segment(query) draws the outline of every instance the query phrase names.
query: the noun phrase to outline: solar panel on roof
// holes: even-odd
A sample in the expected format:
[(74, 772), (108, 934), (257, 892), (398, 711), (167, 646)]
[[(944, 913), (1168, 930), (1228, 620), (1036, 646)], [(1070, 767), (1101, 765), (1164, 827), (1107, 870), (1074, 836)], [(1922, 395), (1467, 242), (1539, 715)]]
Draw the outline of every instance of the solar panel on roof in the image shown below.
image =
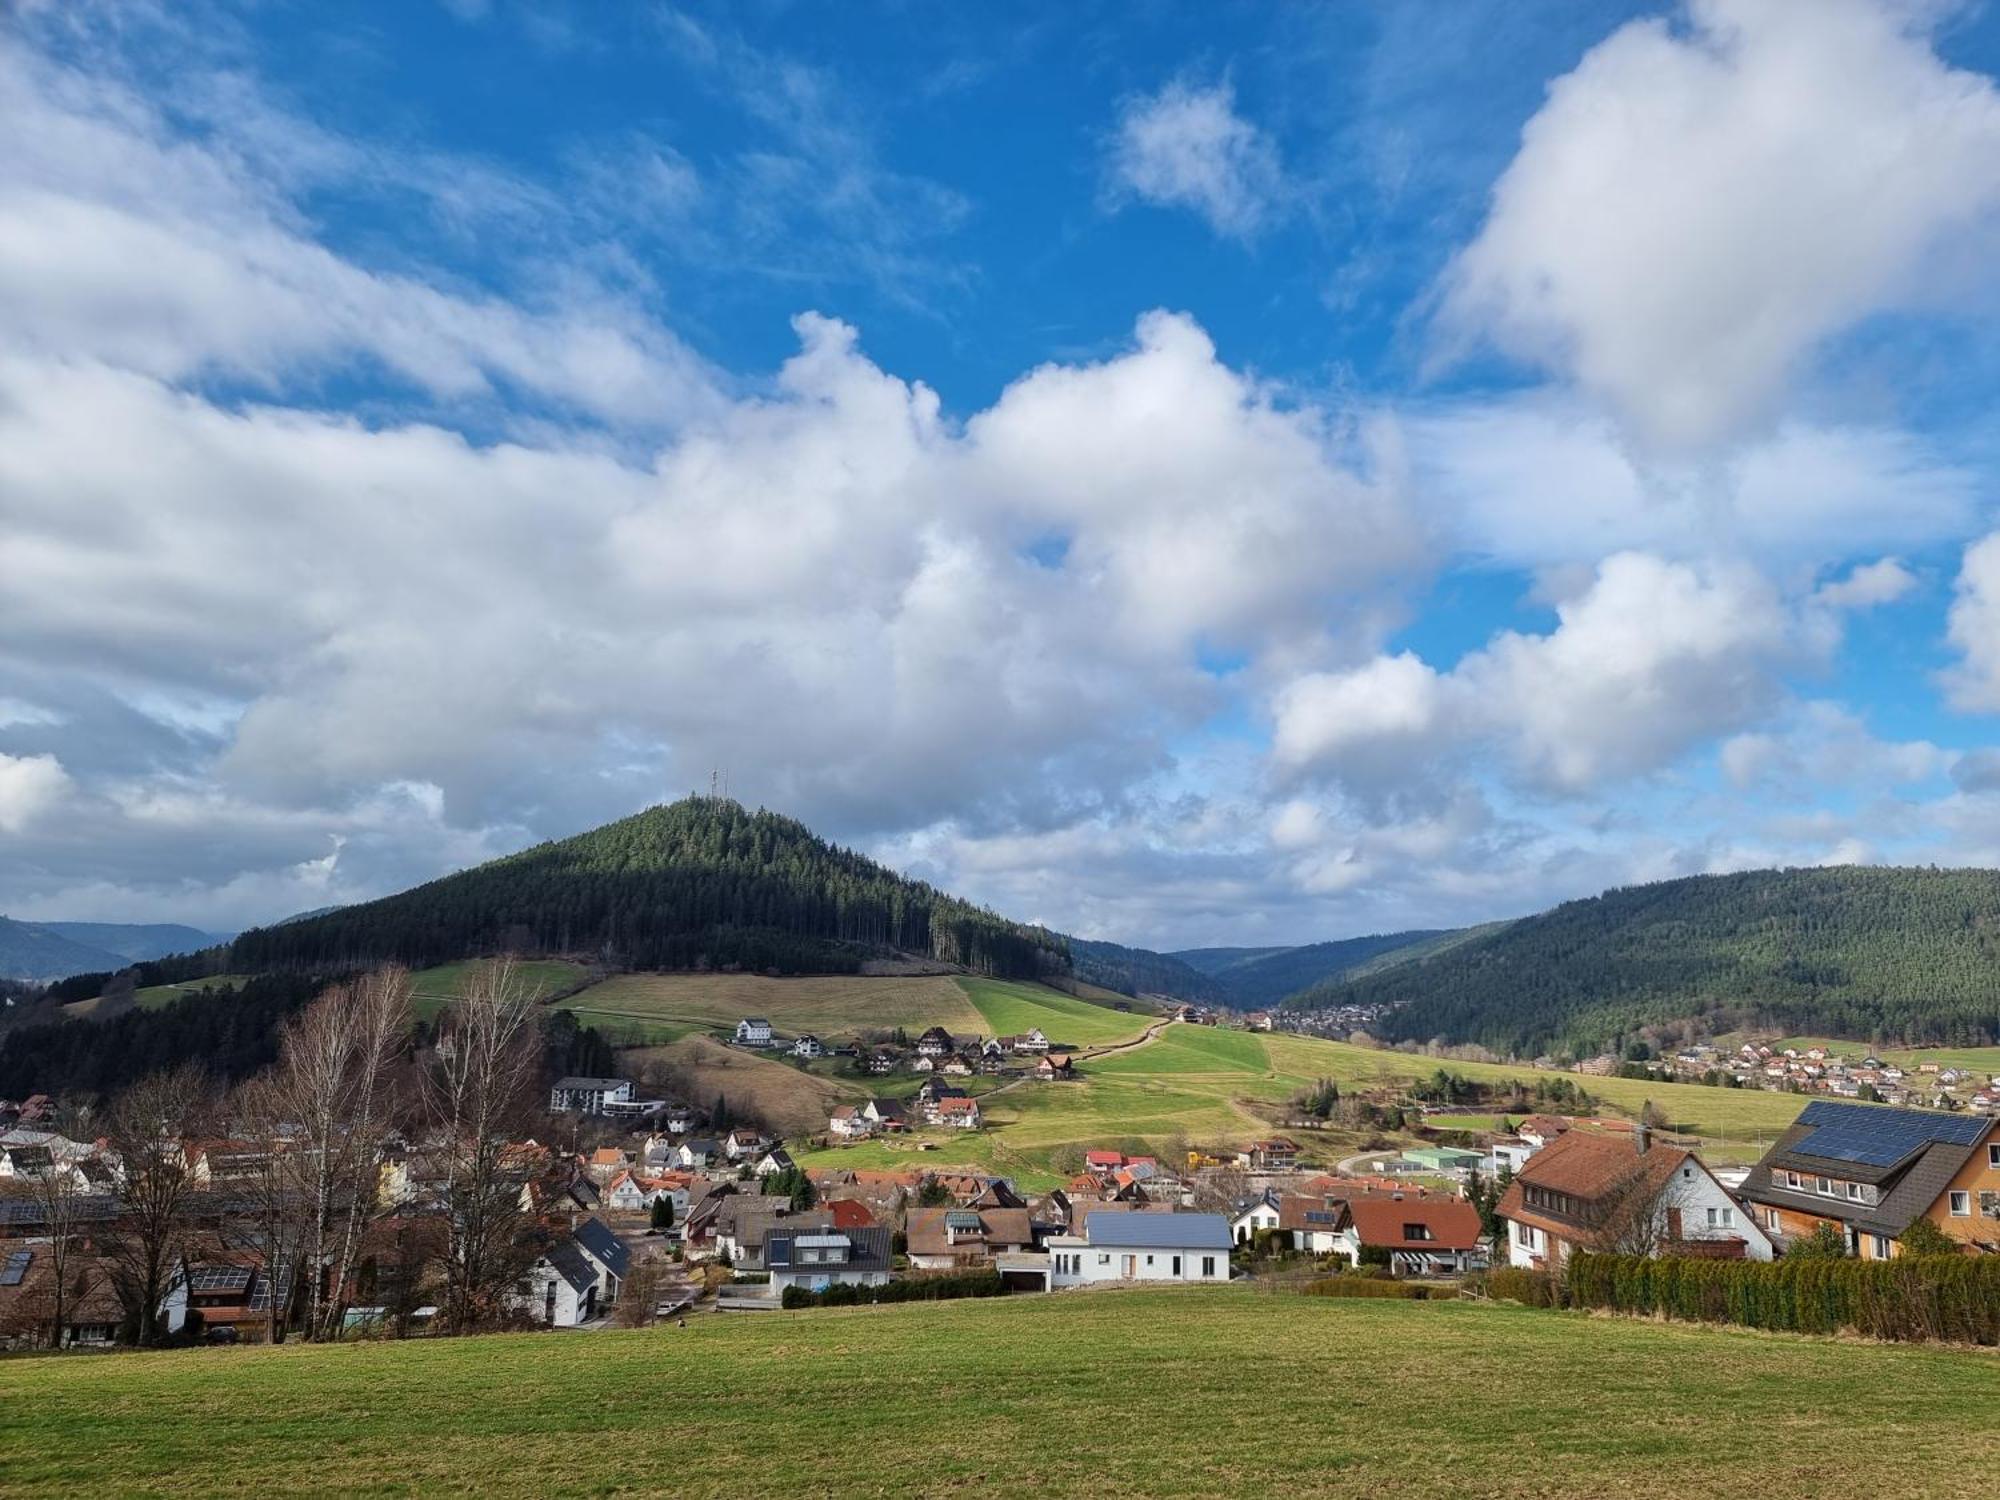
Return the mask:
[(202, 1266), (192, 1272), (189, 1283), (189, 1291), (197, 1293), (216, 1293), (242, 1290), (249, 1285), (252, 1275), (250, 1268), (226, 1266)]
[(1991, 1123), (1982, 1118), (1814, 1101), (1799, 1115), (1799, 1123), (1813, 1128), (1792, 1149), (1799, 1154), (1878, 1167), (1895, 1166), (1926, 1145), (1936, 1143), (1974, 1145)]
[(1304, 1216), (1307, 1223), (1320, 1224), (1332, 1224), (1336, 1222), (1337, 1216), (1334, 1212), (1322, 1210), (1307, 1210)]
[(959, 1210), (947, 1211), (944, 1219), (945, 1225), (951, 1229), (968, 1229), (975, 1230), (982, 1227), (982, 1221), (976, 1212)]
[(0, 1265), (0, 1286), (16, 1286), (21, 1284), (33, 1257), (33, 1251), (19, 1250), (8, 1253), (4, 1265)]

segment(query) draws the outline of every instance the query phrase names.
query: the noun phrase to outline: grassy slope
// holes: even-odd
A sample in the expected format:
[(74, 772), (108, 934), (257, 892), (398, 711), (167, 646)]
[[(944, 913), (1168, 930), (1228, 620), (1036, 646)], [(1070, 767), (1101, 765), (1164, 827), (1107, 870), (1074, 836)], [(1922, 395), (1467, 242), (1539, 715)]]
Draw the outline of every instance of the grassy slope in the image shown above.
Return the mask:
[(1803, 1051), (1814, 1046), (1824, 1046), (1837, 1055), (1856, 1061), (1871, 1053), (1885, 1061), (1910, 1070), (1927, 1061), (1941, 1066), (1971, 1069), (1984, 1077), (2000, 1074), (2000, 1047), (1920, 1048), (1872, 1047), (1865, 1043), (1813, 1036), (1783, 1037), (1769, 1044), (1777, 1051), (1793, 1048)]
[(685, 1070), (692, 1102), (706, 1107), (719, 1093), (734, 1105), (754, 1107), (770, 1125), (784, 1135), (796, 1136), (824, 1130), (832, 1106), (866, 1097), (866, 1089), (860, 1082), (821, 1076), (754, 1051), (724, 1046), (708, 1036), (689, 1036), (670, 1045), (621, 1054), (627, 1065), (658, 1059)]
[[(476, 966), (476, 961), (462, 961), (418, 971), (411, 976), (413, 1009), (425, 1018), (433, 1017), (447, 1004), (458, 996), (466, 980)], [(583, 965), (560, 960), (520, 961), (514, 966), (518, 982), (537, 998), (558, 991), (578, 982), (587, 972)]]
[(913, 1032), (941, 1024), (956, 1033), (980, 1032), (983, 1019), (950, 976), (880, 977), (843, 976), (776, 978), (744, 974), (630, 974), (613, 977), (561, 1002), (583, 1021), (613, 1031), (626, 1027), (675, 1029), (680, 1034), (697, 1029), (730, 1029), (745, 1015), (760, 1015), (769, 1019), (782, 1037), (810, 1031), (824, 1038), (850, 1037), (860, 1030), (905, 1027)]
[[(1074, 1493), (1100, 1496), (1293, 1494), (1421, 1497), (1708, 1496), (1751, 1474), (1758, 1494), (1777, 1500), (1825, 1494), (1832, 1462), (1842, 1491), (1926, 1498), (1971, 1493), (2000, 1460), (2000, 1359), (1961, 1351), (1884, 1347), (1489, 1307), (1274, 1299), (1229, 1289), (1112, 1292), (764, 1316), (699, 1316), (685, 1329), (310, 1348), (302, 1346), (0, 1362), (0, 1442), (9, 1490), (22, 1493), (388, 1492), (774, 1494)], [(661, 1440), (662, 1402), (671, 1409), (671, 1439)]]

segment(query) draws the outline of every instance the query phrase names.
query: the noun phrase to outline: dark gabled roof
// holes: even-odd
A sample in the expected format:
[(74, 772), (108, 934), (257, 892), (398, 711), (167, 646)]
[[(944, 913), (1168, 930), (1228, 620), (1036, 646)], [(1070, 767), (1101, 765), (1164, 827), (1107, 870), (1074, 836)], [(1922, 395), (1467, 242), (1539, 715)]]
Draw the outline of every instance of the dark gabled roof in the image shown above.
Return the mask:
[[(1746, 1199), (1852, 1225), (1861, 1231), (1897, 1237), (1936, 1202), (1997, 1123), (1992, 1118), (1814, 1100), (1750, 1172), (1738, 1192)], [(1819, 1194), (1808, 1180), (1798, 1190), (1785, 1187), (1780, 1173), (1794, 1171), (1804, 1179), (1822, 1176), (1877, 1187), (1879, 1200), (1873, 1204)], [(1881, 1162), (1900, 1152), (1889, 1166)]]
[(575, 1239), (595, 1260), (622, 1280), (629, 1268), (630, 1258), (628, 1249), (603, 1222), (595, 1218), (584, 1218), (575, 1224), (572, 1231)]
[(823, 1241), (842, 1238), (849, 1246), (848, 1260), (830, 1264), (826, 1268), (847, 1271), (873, 1272), (890, 1270), (892, 1261), (891, 1232), (887, 1227), (875, 1226), (862, 1228), (836, 1229), (821, 1227), (771, 1234), (766, 1241), (766, 1265), (775, 1270), (795, 1270), (794, 1245), (799, 1240)]
[(613, 1090), (632, 1087), (631, 1081), (626, 1079), (577, 1076), (567, 1076), (558, 1080), (554, 1087), (558, 1090)]
[(543, 1251), (543, 1257), (557, 1274), (580, 1296), (596, 1285), (597, 1272), (575, 1241), (565, 1239), (552, 1244)]

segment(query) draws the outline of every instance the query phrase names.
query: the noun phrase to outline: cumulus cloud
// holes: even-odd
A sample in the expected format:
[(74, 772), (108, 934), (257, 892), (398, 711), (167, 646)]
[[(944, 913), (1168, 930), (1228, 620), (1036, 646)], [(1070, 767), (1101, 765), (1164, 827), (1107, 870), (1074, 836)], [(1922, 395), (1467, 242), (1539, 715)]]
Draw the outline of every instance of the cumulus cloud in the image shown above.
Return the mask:
[(1916, 577), (1898, 558), (1884, 558), (1871, 563), (1856, 565), (1842, 577), (1822, 585), (1814, 594), (1815, 601), (1829, 608), (1845, 610), (1868, 609), (1900, 600), (1918, 585)]
[(16, 835), (60, 804), (71, 791), (71, 778), (53, 755), (15, 756), (0, 753), (0, 829)]
[(1573, 794), (1658, 769), (1718, 733), (1743, 726), (1773, 709), (1782, 695), (1779, 669), (1809, 646), (1794, 614), (1760, 575), (1725, 563), (1701, 568), (1625, 552), (1605, 560), (1583, 587), (1556, 600), (1557, 628), (1544, 635), (1505, 631), (1443, 674), (1409, 654), (1379, 658), (1354, 669), (1302, 675), (1274, 696), (1274, 760), (1291, 777), (1325, 774), (1364, 790), (1410, 792), (1433, 774), (1491, 746), (1526, 785)]
[(1624, 25), (1554, 84), (1493, 193), (1486, 224), (1453, 263), (1442, 285), (1443, 326), (1459, 337), (1482, 336), (1607, 401), (1642, 440), (1664, 450), (1698, 449), (1761, 429), (1774, 418), (1789, 380), (1824, 341), (1877, 312), (1923, 304), (1937, 293), (1928, 276), (1965, 248), (1965, 236), (1990, 234), (2000, 195), (2000, 94), (1987, 78), (1949, 67), (1935, 54), (1924, 26), (1937, 10), (1872, 0), (1690, 0), (1685, 26), (1654, 18)]
[(1964, 552), (1948, 617), (1948, 641), (1960, 654), (1960, 661), (1944, 674), (1944, 684), (1953, 706), (1969, 712), (2000, 712), (2000, 531), (1974, 542)]
[(1218, 234), (1248, 239), (1267, 223), (1276, 210), (1283, 186), (1277, 151), (1267, 136), (1237, 113), (1233, 89), (1227, 82), (1204, 88), (1174, 80), (1157, 93), (1128, 100), (1120, 115), (1107, 167), (1113, 192), (1162, 206), (1188, 209), (1204, 218)]

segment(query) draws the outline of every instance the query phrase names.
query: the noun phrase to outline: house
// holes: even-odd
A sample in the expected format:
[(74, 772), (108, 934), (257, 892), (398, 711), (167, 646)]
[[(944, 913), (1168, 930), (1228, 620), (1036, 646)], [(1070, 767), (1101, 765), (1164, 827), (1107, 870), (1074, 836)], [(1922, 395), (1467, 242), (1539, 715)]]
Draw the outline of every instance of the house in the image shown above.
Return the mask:
[(1249, 1244), (1257, 1231), (1278, 1229), (1280, 1216), (1278, 1195), (1269, 1188), (1238, 1206), (1231, 1220), (1232, 1240), (1239, 1245)]
[(885, 1075), (893, 1072), (898, 1064), (898, 1056), (895, 1052), (883, 1049), (878, 1049), (868, 1054), (866, 1062), (867, 1071), (874, 1075)]
[(1498, 1136), (1491, 1140), (1483, 1167), (1484, 1175), (1496, 1178), (1504, 1171), (1510, 1174), (1517, 1174), (1528, 1159), (1538, 1148), (1519, 1136)]
[(928, 1270), (971, 1269), (990, 1265), (997, 1253), (1031, 1250), (1035, 1244), (1031, 1216), (1026, 1207), (982, 1209), (943, 1207), (911, 1209), (906, 1226), (907, 1253), (912, 1267)]
[(865, 1138), (873, 1132), (874, 1126), (858, 1107), (850, 1105), (838, 1105), (830, 1113), (828, 1123), (828, 1134), (838, 1140), (851, 1141)]
[(975, 1072), (975, 1063), (962, 1054), (953, 1054), (938, 1064), (938, 1071), (945, 1076), (954, 1077), (969, 1077)]
[(1085, 1152), (1085, 1169), (1094, 1175), (1107, 1176), (1125, 1165), (1125, 1157), (1122, 1152), (1109, 1150), (1093, 1149)]
[[(53, 1262), (45, 1244), (36, 1243), (0, 1252), (0, 1344), (47, 1345), (51, 1339), (55, 1303)], [(70, 1293), (65, 1299), (62, 1328), (52, 1332), (57, 1347), (106, 1346), (114, 1342), (124, 1318), (108, 1264), (96, 1256), (72, 1251), (64, 1270)]]
[(601, 1271), (572, 1238), (565, 1237), (544, 1246), (519, 1280), (509, 1303), (515, 1312), (531, 1320), (552, 1327), (573, 1327), (593, 1321), (597, 1317)]
[(675, 1165), (681, 1169), (694, 1171), (705, 1170), (714, 1163), (721, 1153), (718, 1143), (712, 1139), (692, 1138), (680, 1143), (675, 1152)]
[(1017, 1053), (1034, 1054), (1046, 1053), (1051, 1047), (1050, 1039), (1038, 1028), (1032, 1028), (1029, 1032), (1008, 1039), (1012, 1051)]
[(799, 1233), (832, 1227), (832, 1214), (825, 1209), (794, 1210), (786, 1197), (738, 1196), (726, 1202), (717, 1220), (714, 1237), (716, 1248), (737, 1270), (754, 1271), (765, 1270), (768, 1240), (774, 1233)]
[(684, 1218), (687, 1199), (686, 1177), (682, 1174), (644, 1176), (629, 1170), (613, 1178), (605, 1188), (602, 1201), (606, 1208), (623, 1212), (642, 1212), (651, 1210), (656, 1203), (664, 1199), (672, 1203), (675, 1222)]
[(1531, 1157), (1500, 1199), (1498, 1214), (1505, 1222), (1511, 1266), (1560, 1270), (1576, 1249), (1653, 1255), (1691, 1253), (1766, 1260), (1773, 1257), (1773, 1242), (1697, 1155), (1681, 1147), (1652, 1146), (1649, 1130), (1642, 1126), (1628, 1134), (1612, 1135), (1570, 1130)]
[(1034, 1076), (1041, 1081), (1072, 1081), (1076, 1076), (1072, 1057), (1066, 1053), (1051, 1052), (1040, 1057), (1035, 1065)]
[(576, 1113), (588, 1115), (600, 1115), (612, 1112), (606, 1107), (613, 1104), (629, 1104), (634, 1101), (634, 1085), (629, 1079), (570, 1077), (560, 1078), (551, 1088), (549, 1108), (551, 1113)]
[(1886, 1259), (1897, 1253), (1897, 1241), (1918, 1217), (1928, 1218), (1949, 1236), (1973, 1249), (2000, 1250), (2000, 1122), (1985, 1114), (1947, 1114), (1818, 1100), (1810, 1103), (1747, 1176), (1738, 1192), (1756, 1211), (1764, 1228), (1782, 1243), (1813, 1233), (1820, 1224), (1834, 1224), (1852, 1252), (1866, 1259)]
[(762, 1178), (771, 1176), (796, 1169), (796, 1164), (787, 1151), (781, 1146), (775, 1146), (763, 1154), (756, 1163), (753, 1170), (756, 1176)]
[(866, 1228), (875, 1226), (879, 1221), (875, 1213), (864, 1200), (857, 1198), (835, 1198), (826, 1200), (822, 1205), (830, 1220), (830, 1227), (837, 1229)]
[(936, 1123), (959, 1129), (978, 1129), (981, 1123), (978, 1101), (968, 1097), (939, 1099), (935, 1107)]
[(942, 1027), (932, 1026), (919, 1037), (916, 1049), (921, 1057), (936, 1059), (946, 1056), (954, 1050), (954, 1042), (951, 1034)]
[(805, 1034), (795, 1038), (791, 1048), (792, 1056), (808, 1060), (820, 1058), (825, 1054), (825, 1047), (815, 1035)]
[(761, 1017), (744, 1017), (738, 1021), (734, 1036), (735, 1041), (740, 1045), (759, 1048), (771, 1045), (773, 1038), (773, 1029), (768, 1019)]
[(1222, 1282), (1230, 1279), (1229, 1256), (1232, 1244), (1230, 1220), (1219, 1213), (1132, 1212), (1098, 1204), (1085, 1218), (1082, 1233), (1051, 1236), (1047, 1241), (1052, 1289), (1107, 1282)]
[(601, 1185), (607, 1183), (630, 1166), (627, 1152), (614, 1147), (601, 1147), (584, 1159), (584, 1169), (591, 1179)]
[(1274, 1020), (1270, 1013), (1263, 1011), (1254, 1011), (1247, 1014), (1244, 1018), (1244, 1024), (1247, 1029), (1254, 1031), (1269, 1032), (1273, 1030)]
[(732, 1162), (740, 1163), (753, 1160), (764, 1152), (770, 1144), (769, 1139), (756, 1129), (738, 1128), (730, 1132), (723, 1142), (724, 1155)]
[(300, 1293), (282, 1260), (273, 1272), (256, 1249), (228, 1249), (213, 1244), (185, 1254), (173, 1268), (160, 1309), (161, 1321), (169, 1333), (179, 1334), (194, 1317), (202, 1329), (233, 1328), (242, 1340), (261, 1340), (268, 1330), (274, 1296), (287, 1303)]
[(55, 1160), (52, 1150), (47, 1144), (12, 1144), (0, 1146), (0, 1178), (23, 1181), (40, 1181), (54, 1174)]
[(768, 1236), (765, 1258), (774, 1295), (780, 1296), (793, 1285), (816, 1291), (835, 1284), (882, 1285), (891, 1279), (891, 1231), (884, 1226), (848, 1229), (817, 1228), (803, 1232), (780, 1232)]
[(871, 1124), (884, 1130), (893, 1131), (905, 1129), (908, 1123), (906, 1112), (898, 1101), (885, 1098), (871, 1098), (861, 1109), (861, 1113)]
[(669, 1134), (684, 1135), (693, 1130), (698, 1122), (698, 1113), (690, 1104), (670, 1102), (662, 1113), (661, 1124)]
[(587, 1217), (577, 1221), (572, 1228), (571, 1238), (597, 1272), (597, 1301), (600, 1306), (615, 1303), (630, 1268), (630, 1253), (623, 1243), (599, 1218)]
[(1347, 1200), (1340, 1197), (1304, 1195), (1284, 1195), (1279, 1198), (1279, 1228), (1289, 1235), (1293, 1249), (1302, 1253), (1322, 1255), (1347, 1251), (1347, 1246), (1341, 1237), (1348, 1228)]
[(1536, 1114), (1528, 1117), (1517, 1127), (1515, 1134), (1535, 1150), (1540, 1150), (1570, 1130), (1569, 1121), (1559, 1116)]
[(1352, 1198), (1344, 1204), (1346, 1222), (1338, 1235), (1338, 1249), (1347, 1254), (1352, 1264), (1361, 1265), (1367, 1252), (1388, 1253), (1392, 1275), (1457, 1274), (1486, 1268), (1487, 1258), (1479, 1212), (1469, 1201), (1445, 1198), (1417, 1199), (1396, 1195)]
[(1286, 1137), (1273, 1137), (1254, 1142), (1239, 1160), (1252, 1171), (1275, 1171), (1290, 1170), (1296, 1166), (1300, 1150), (1298, 1142)]

